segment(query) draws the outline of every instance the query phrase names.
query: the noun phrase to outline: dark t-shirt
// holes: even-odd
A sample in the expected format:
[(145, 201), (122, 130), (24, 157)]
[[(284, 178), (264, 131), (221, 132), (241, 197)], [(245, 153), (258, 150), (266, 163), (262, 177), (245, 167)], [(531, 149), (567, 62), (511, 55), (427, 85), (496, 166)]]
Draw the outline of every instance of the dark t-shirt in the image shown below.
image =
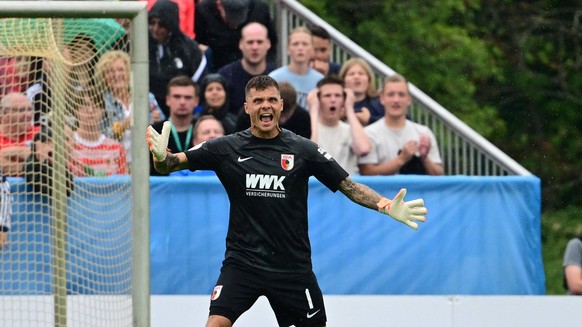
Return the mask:
[(268, 30), (268, 34), (271, 44), (271, 48), (269, 51), (269, 61), (274, 62), (276, 54), (277, 44), (277, 35), (275, 27), (272, 21), (268, 4), (262, 0), (251, 0), (249, 3), (249, 10), (247, 19), (239, 26), (235, 29), (229, 28), (224, 22), (217, 8), (215, 1), (204, 1), (196, 5), (195, 12), (195, 25), (196, 41), (201, 44), (208, 45), (212, 50), (212, 55), (213, 71), (216, 71), (225, 65), (243, 57), (238, 47), (241, 34), (242, 27), (250, 22), (258, 22), (264, 25)]
[(384, 117), (384, 107), (380, 102), (378, 97), (373, 98), (367, 97), (360, 101), (354, 103), (354, 108), (355, 112), (360, 112), (364, 106), (369, 110), (371, 115), (369, 120), (368, 125)]
[(214, 170), (227, 192), (230, 202), (230, 220), (226, 242), (225, 262), (232, 261), (241, 262), (256, 268), (276, 272), (303, 272), (312, 270), (310, 242), (308, 236), (307, 201), (309, 176), (314, 176), (333, 192), (337, 191), (340, 183), (349, 175), (334, 159), (313, 142), (284, 129), (278, 136), (272, 139), (263, 139), (255, 137), (247, 130), (205, 142), (186, 152), (191, 171), (197, 169)]
[[(241, 60), (238, 60), (225, 66), (218, 70), (218, 73), (227, 81), (227, 85), (230, 102), (230, 106), (229, 111), (234, 114), (237, 115), (244, 104), (245, 100), (245, 91), (246, 85), (251, 78), (257, 76), (257, 75), (252, 75), (245, 71), (242, 66)], [(276, 68), (274, 64), (268, 63), (265, 71), (258, 75), (267, 75)]]

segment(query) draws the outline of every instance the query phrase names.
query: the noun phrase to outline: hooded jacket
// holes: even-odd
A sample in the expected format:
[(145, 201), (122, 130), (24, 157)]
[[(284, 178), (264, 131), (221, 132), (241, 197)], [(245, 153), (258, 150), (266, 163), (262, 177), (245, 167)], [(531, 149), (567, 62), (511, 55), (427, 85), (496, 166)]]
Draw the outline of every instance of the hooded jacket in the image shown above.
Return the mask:
[[(204, 115), (213, 115), (216, 119), (220, 121), (224, 129), (225, 135), (230, 134), (235, 132), (236, 120), (236, 116), (229, 111), (229, 97), (226, 82), (222, 76), (218, 74), (208, 74), (200, 81), (200, 102), (202, 109), (200, 113), (195, 116), (196, 119)], [(205, 96), (206, 89), (212, 82), (217, 82), (221, 84), (226, 93), (226, 97), (225, 102), (221, 108), (214, 110), (209, 110)]]
[(174, 77), (182, 75), (186, 75), (196, 81), (204, 75), (206, 62), (198, 46), (198, 43), (187, 36), (180, 30), (179, 23), (179, 12), (178, 5), (171, 1), (165, 0), (161, 0), (156, 2), (151, 9), (148, 16), (150, 20), (155, 17), (160, 18), (160, 23), (168, 28), (169, 32), (168, 38), (164, 43), (160, 43), (154, 39), (150, 32), (149, 39), (149, 70), (150, 88), (165, 115), (169, 118), (169, 114), (165, 99), (167, 86), (168, 82)]

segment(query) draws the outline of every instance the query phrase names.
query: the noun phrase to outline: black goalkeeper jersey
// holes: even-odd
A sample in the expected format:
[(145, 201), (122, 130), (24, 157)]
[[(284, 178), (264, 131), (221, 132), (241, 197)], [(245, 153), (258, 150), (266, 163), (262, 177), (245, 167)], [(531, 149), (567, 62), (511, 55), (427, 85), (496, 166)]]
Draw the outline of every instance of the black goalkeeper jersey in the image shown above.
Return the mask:
[(333, 192), (337, 191), (339, 185), (349, 174), (328, 154), (315, 143), (284, 129), (278, 136), (272, 139), (257, 138), (247, 130), (205, 142), (186, 152), (191, 170), (214, 170), (221, 181), (228, 195), (230, 202), (230, 219), (226, 243), (225, 262), (236, 260), (260, 269), (277, 272), (294, 272), (311, 270), (311, 248), (308, 236), (307, 201), (309, 176), (314, 176)]

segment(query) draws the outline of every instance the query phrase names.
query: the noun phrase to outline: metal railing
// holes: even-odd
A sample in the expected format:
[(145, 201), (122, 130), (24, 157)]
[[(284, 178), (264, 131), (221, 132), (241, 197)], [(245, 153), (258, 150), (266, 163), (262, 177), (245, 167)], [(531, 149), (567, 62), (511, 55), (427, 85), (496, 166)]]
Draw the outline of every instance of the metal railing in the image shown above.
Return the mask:
[[(430, 127), (435, 134), (443, 162), (446, 175), (470, 175), (491, 176), (514, 175), (531, 175), (530, 172), (475, 131), (411, 83), (410, 89), (414, 104), (408, 109), (411, 120)], [(325, 28), (331, 36), (333, 45), (332, 56), (332, 61), (341, 63), (352, 57), (358, 57), (367, 61), (376, 75), (376, 82), (380, 81), (386, 76), (396, 74), (393, 70), (311, 11), (295, 0), (277, 0), (272, 2), (275, 6), (275, 15), (280, 38), (279, 41), (278, 56), (281, 60), (281, 64), (286, 64), (288, 59), (286, 55), (287, 38), (290, 31), (297, 26), (314, 24)]]

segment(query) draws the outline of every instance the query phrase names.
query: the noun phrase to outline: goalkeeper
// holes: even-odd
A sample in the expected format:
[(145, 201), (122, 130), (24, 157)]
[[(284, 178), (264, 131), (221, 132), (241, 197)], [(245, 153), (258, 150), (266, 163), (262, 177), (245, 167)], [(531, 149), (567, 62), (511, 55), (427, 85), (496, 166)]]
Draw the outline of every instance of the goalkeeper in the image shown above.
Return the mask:
[(393, 200), (386, 199), (370, 188), (350, 179), (347, 172), (328, 154), (314, 143), (287, 130), (280, 130), (278, 122), (283, 106), (277, 82), (268, 75), (251, 78), (245, 89), (246, 100), (245, 111), (250, 117), (251, 127), (244, 131), (204, 142), (185, 152), (170, 154), (166, 148), (170, 131), (170, 123), (166, 123), (160, 136), (150, 125), (146, 133), (147, 143), (153, 156), (155, 168), (162, 174), (184, 169), (215, 171), (230, 198), (230, 220), (226, 241), (226, 251), (221, 272), (211, 297), (210, 310), (207, 327), (230, 326), (263, 295), (267, 297), (280, 326), (325, 326), (327, 321), (322, 293), (312, 270), (310, 242), (308, 238), (307, 198), (309, 177), (314, 176), (332, 191), (339, 190), (353, 202), (388, 215), (414, 229), (418, 227), (417, 222), (424, 222), (427, 211), (422, 199), (405, 202), (406, 189), (401, 189)]

